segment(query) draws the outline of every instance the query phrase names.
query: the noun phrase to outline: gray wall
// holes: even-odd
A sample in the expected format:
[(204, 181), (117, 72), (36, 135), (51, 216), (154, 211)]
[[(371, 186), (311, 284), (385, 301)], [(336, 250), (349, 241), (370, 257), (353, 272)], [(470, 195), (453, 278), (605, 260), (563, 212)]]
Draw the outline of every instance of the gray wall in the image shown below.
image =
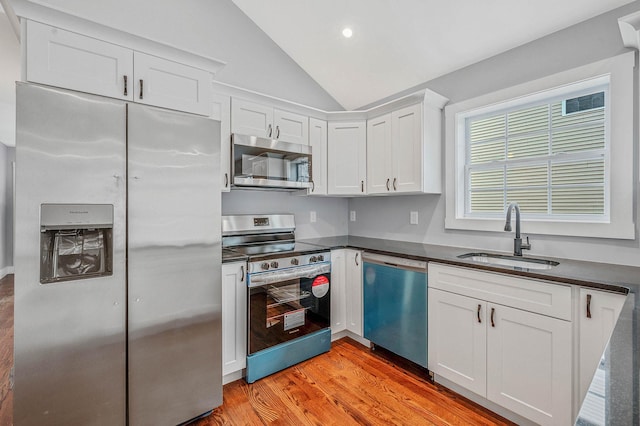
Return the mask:
[(15, 11), (19, 14), (33, 2), (139, 36), (173, 46), (180, 49), (223, 61), (228, 63), (214, 78), (219, 81), (322, 109), (341, 110), (340, 105), (305, 72), (234, 4), (229, 0), (138, 0), (134, 1), (122, 0), (97, 1), (75, 0), (13, 0)]
[[(628, 5), (468, 67), (428, 82), (422, 85), (449, 97), (454, 102), (474, 97), (619, 54), (628, 50), (623, 47), (617, 22), (618, 17), (640, 10), (640, 1)], [(470, 232), (444, 229), (445, 205), (445, 194), (394, 197), (356, 198), (350, 200), (349, 209), (357, 212), (357, 222), (349, 222), (349, 233), (353, 235), (395, 239), (489, 250), (512, 251), (513, 234), (498, 229), (494, 232)], [(628, 190), (635, 194), (634, 213), (636, 220), (636, 239), (632, 241), (531, 235), (532, 248), (531, 255), (550, 256), (633, 265), (638, 265), (640, 257), (640, 246), (637, 227), (640, 220), (637, 207), (638, 193), (638, 126), (636, 122), (634, 144), (635, 148), (634, 181), (628, 183)], [(409, 225), (409, 211), (419, 211), (419, 225)], [(526, 235), (526, 221), (522, 230)]]
[(0, 240), (0, 277), (5, 275), (9, 268), (13, 267), (13, 172), (12, 163), (15, 159), (15, 149), (0, 143)]
[[(223, 215), (243, 214), (265, 214), (290, 213), (295, 215), (296, 225), (296, 238), (300, 239), (327, 236), (345, 235), (348, 233), (347, 216), (348, 199), (344, 198), (320, 197), (310, 197), (288, 192), (249, 190), (235, 190), (222, 194), (222, 209)], [(317, 219), (315, 223), (310, 222), (310, 211), (315, 211)]]

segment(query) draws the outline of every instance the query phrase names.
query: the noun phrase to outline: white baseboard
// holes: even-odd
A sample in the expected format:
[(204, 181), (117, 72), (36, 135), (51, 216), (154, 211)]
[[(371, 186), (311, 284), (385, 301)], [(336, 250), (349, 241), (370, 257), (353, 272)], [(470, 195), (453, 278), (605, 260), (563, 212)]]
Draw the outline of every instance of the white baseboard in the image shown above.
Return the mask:
[(6, 275), (13, 274), (14, 272), (14, 266), (8, 266), (1, 269), (0, 270), (0, 279), (4, 278)]
[(245, 375), (245, 369), (243, 369), (230, 373), (223, 376), (223, 385), (230, 383), (243, 378)]

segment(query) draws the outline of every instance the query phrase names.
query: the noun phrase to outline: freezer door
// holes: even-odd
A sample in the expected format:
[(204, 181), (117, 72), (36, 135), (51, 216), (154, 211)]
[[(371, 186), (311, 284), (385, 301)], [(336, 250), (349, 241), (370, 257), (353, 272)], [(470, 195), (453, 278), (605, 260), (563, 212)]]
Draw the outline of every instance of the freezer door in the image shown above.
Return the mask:
[[(15, 361), (14, 424), (19, 425), (122, 425), (126, 423), (125, 324), (125, 151), (126, 112), (124, 103), (78, 93), (19, 83), (17, 89), (16, 195), (15, 216)], [(105, 209), (113, 215), (113, 275), (40, 284), (41, 205), (49, 203), (68, 205), (106, 205)], [(90, 209), (71, 207), (71, 215), (80, 216)]]
[(170, 111), (130, 104), (128, 118), (128, 255), (129, 420), (131, 425), (178, 424), (211, 410), (222, 403), (221, 356), (221, 201), (219, 184), (220, 150), (220, 123), (209, 119)]

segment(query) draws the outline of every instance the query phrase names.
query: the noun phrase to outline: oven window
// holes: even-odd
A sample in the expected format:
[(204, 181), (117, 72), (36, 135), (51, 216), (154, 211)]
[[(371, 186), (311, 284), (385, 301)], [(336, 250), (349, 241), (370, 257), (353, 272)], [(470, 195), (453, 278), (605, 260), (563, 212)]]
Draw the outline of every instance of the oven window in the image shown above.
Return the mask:
[[(253, 353), (319, 330), (323, 328), (329, 327), (330, 309), (330, 291), (318, 298), (321, 293), (312, 291), (313, 282), (319, 277), (314, 277), (267, 284), (249, 289), (249, 353)], [(329, 281), (329, 274), (323, 274), (324, 280)]]

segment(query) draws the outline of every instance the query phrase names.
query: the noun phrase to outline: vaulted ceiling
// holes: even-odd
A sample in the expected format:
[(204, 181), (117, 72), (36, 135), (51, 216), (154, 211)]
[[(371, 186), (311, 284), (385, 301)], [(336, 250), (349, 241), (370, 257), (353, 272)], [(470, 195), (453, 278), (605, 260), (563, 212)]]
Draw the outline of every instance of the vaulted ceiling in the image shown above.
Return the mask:
[[(631, 2), (631, 0), (453, 0), (279, 0), (275, 1), (253, 0), (233, 0), (234, 3), (331, 95), (346, 109), (355, 109), (549, 34)], [(341, 33), (346, 26), (353, 30), (352, 38), (345, 38)]]

